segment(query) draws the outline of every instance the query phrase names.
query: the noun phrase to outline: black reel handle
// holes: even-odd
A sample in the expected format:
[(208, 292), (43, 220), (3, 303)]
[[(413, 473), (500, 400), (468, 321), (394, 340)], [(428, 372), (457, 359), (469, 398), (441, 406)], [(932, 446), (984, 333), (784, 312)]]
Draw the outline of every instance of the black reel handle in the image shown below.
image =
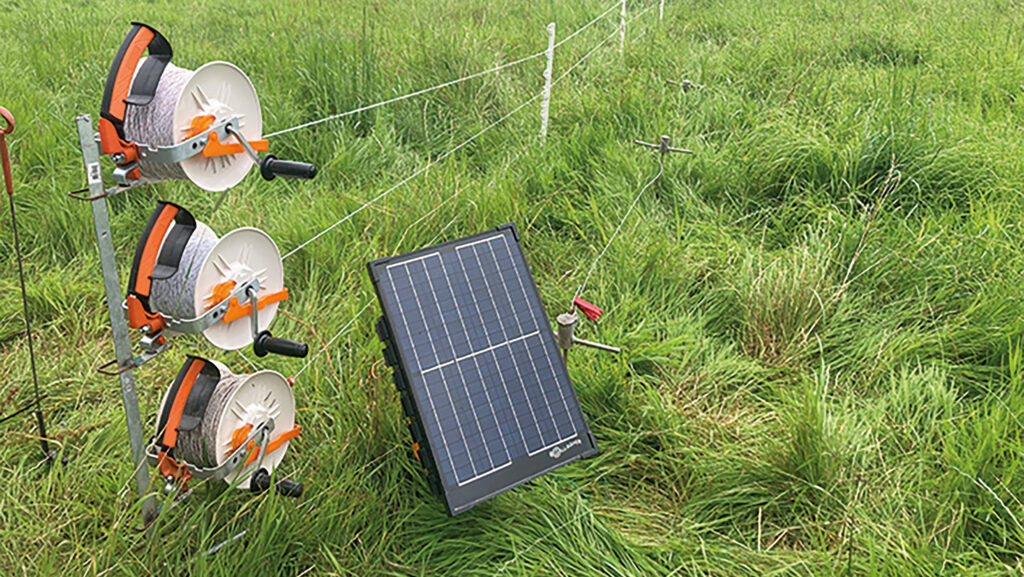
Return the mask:
[(268, 181), (272, 180), (277, 176), (288, 178), (294, 178), (313, 179), (317, 174), (317, 167), (313, 164), (295, 161), (281, 160), (277, 159), (274, 155), (268, 154), (261, 158), (259, 163), (261, 176)]
[(255, 338), (253, 344), (253, 352), (259, 357), (263, 357), (270, 353), (289, 357), (302, 358), (306, 357), (308, 353), (308, 346), (304, 343), (287, 339), (273, 337), (267, 329), (258, 333)]
[[(272, 483), (272, 478), (265, 468), (261, 468), (252, 475), (250, 483), (250, 490), (254, 493), (261, 493), (267, 491), (270, 487)], [(297, 498), (302, 496), (304, 488), (302, 483), (286, 479), (279, 479), (276, 484), (276, 489), (279, 494), (283, 496)]]

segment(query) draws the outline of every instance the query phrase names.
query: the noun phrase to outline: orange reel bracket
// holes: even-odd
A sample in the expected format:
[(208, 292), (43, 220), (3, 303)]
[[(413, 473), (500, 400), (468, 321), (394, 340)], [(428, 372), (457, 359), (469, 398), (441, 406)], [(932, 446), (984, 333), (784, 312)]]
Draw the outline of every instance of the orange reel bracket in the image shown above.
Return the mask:
[[(232, 297), (230, 302), (228, 310), (222, 318), (223, 323), (230, 323), (245, 317), (252, 313), (252, 306), (251, 301), (241, 305), (237, 297)], [(258, 310), (263, 310), (266, 306), (289, 299), (289, 292), (286, 287), (280, 291), (268, 294), (258, 299)]]
[[(241, 143), (222, 143), (217, 132), (210, 132), (207, 143), (200, 152), (203, 157), (208, 158), (244, 153), (246, 152)], [(185, 135), (186, 139), (194, 137), (210, 129), (216, 123), (216, 117), (211, 115), (201, 115), (193, 118)], [(255, 152), (268, 152), (269, 144), (266, 139), (248, 142)]]
[(120, 154), (124, 155), (124, 160), (119, 165), (124, 165), (138, 161), (139, 158), (137, 146), (134, 142), (128, 142), (122, 139), (115, 126), (107, 118), (100, 118), (98, 122), (98, 131), (100, 135), (101, 147), (101, 151), (107, 155)]
[[(301, 427), (296, 424), (293, 428), (279, 435), (268, 443), (266, 453), (268, 454), (278, 449), (285, 443), (299, 436), (301, 432)], [(251, 441), (247, 448), (251, 453), (244, 465), (247, 466), (256, 460), (260, 452), (260, 448)]]
[[(126, 299), (129, 327), (136, 329), (148, 327), (150, 334), (155, 334), (163, 331), (166, 327), (166, 323), (164, 318), (161, 314), (148, 312), (139, 299), (134, 295), (129, 294)], [(165, 343), (165, 337), (160, 336), (156, 344), (161, 345)]]
[(158, 455), (158, 463), (157, 468), (160, 476), (166, 479), (168, 477), (186, 484), (192, 479), (191, 474), (186, 466), (180, 464), (166, 452), (160, 452)]
[[(211, 132), (207, 143), (201, 152), (202, 156), (207, 158), (244, 153), (245, 150), (241, 143), (221, 143), (219, 137), (216, 132)], [(249, 141), (250, 146), (257, 152), (265, 152), (269, 151), (269, 144), (267, 140), (264, 139), (255, 141)]]

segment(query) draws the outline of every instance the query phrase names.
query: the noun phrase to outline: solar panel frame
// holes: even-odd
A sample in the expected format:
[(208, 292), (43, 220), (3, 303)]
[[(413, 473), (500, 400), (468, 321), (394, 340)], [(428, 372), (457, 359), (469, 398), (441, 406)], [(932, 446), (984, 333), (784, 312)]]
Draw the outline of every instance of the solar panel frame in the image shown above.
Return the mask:
[[(514, 222), (484, 232), (394, 257), (378, 259), (367, 264), (383, 314), (376, 329), (385, 345), (384, 357), (394, 369), (394, 377), (420, 462), (427, 471), (430, 488), (443, 497), (450, 513), (455, 516), (482, 502), (569, 463), (595, 454), (599, 451), (580, 406), (526, 258)], [(499, 433), (508, 462), (496, 467), (492, 448), (484, 447), (492, 468), (461, 480), (450, 450), (455, 444), (444, 440), (445, 431), (431, 395), (425, 373), (447, 371), (455, 379), (450, 367), (456, 368), (482, 441), (487, 442), (479, 412), (488, 408), (473, 403), (463, 367), (471, 358), (489, 405), (493, 422)], [(490, 311), (492, 322), (487, 323), (479, 305), (499, 307), (493, 294), (476, 299), (459, 250), (493, 242), (502, 237), (521, 292), (502, 285), (520, 334), (509, 340), (506, 325), (498, 310)], [(391, 270), (404, 266), (416, 304), (420, 304), (410, 268), (420, 262), (438, 314), (429, 319), (441, 323), (448, 342), (440, 342), (440, 352), (434, 348), (437, 338), (430, 340), (433, 364), (424, 369), (415, 350), (413, 330), (401, 303)], [(526, 380), (537, 376), (535, 392), (541, 393), (557, 438), (547, 443), (540, 424), (544, 417), (531, 416), (542, 445), (531, 450), (523, 428), (530, 421), (519, 418), (506, 378), (501, 374), (509, 359), (497, 359), (507, 351), (515, 368), (526, 404), (534, 413)], [(441, 270), (454, 305), (461, 298), (472, 298), (475, 309), (455, 311), (467, 342), (457, 345), (464, 351), (460, 357), (440, 303), (426, 262), (436, 257), (442, 264)], [(456, 287), (443, 264), (454, 252), (466, 276), (464, 287)], [(514, 420), (500, 419), (494, 402), (503, 407), (504, 396), (490, 396), (496, 385), (484, 377), (486, 373), (503, 387)], [(447, 404), (441, 403), (442, 409), (450, 404), (460, 433), (464, 432), (452, 394), (454, 390), (442, 374), (443, 389), (434, 389), (448, 394)], [(498, 256), (492, 247), (494, 269), (503, 284), (508, 270), (501, 269)], [(572, 430), (569, 436), (561, 437), (565, 423), (555, 401), (560, 401)], [(494, 344), (488, 331), (495, 332), (495, 317), (505, 340)], [(463, 433), (462, 442), (474, 473), (473, 450)], [(523, 378), (517, 360), (529, 359), (531, 373)], [(522, 443), (509, 446), (507, 433), (519, 433)], [(528, 313), (535, 329), (526, 334), (522, 323)], [(430, 334), (424, 307), (418, 306), (425, 333)], [(473, 249), (482, 275), (487, 271), (477, 251)], [(493, 366), (486, 368), (488, 352), (493, 359)], [(517, 307), (512, 296), (523, 297)], [(560, 397), (549, 395), (556, 387)], [(547, 358), (547, 367), (536, 365)], [(483, 277), (489, 293), (492, 285)], [(421, 347), (423, 335), (416, 335)], [(546, 374), (551, 381), (540, 382)]]

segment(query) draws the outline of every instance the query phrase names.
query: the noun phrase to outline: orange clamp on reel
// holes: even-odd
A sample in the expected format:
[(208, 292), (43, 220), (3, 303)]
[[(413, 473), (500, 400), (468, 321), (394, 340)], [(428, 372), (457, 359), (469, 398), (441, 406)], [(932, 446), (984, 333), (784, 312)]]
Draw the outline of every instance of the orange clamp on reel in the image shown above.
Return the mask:
[[(238, 284), (234, 281), (225, 281), (215, 286), (210, 298), (211, 303), (208, 308), (212, 308), (214, 304), (228, 301), (228, 308), (221, 321), (225, 323), (230, 323), (252, 314), (252, 302), (240, 303), (239, 298), (232, 295)], [(287, 287), (280, 290), (266, 294), (258, 299), (257, 310), (261, 311), (269, 305), (285, 301), (290, 297)]]
[[(205, 158), (212, 158), (229, 155), (247, 153), (248, 149), (254, 152), (266, 152), (270, 149), (267, 139), (251, 140), (246, 140), (239, 135), (232, 134), (238, 142), (222, 143), (217, 131), (213, 130), (216, 124), (217, 118), (213, 115), (196, 115), (192, 120), (189, 128), (184, 135), (189, 139), (208, 133), (205, 146), (198, 153)], [(243, 141), (247, 143), (248, 147), (242, 145)]]
[[(222, 322), (229, 323), (240, 319), (252, 314), (253, 307), (251, 302), (240, 304), (237, 297), (230, 297), (227, 313), (222, 317)], [(289, 292), (287, 287), (279, 291), (265, 295), (258, 300), (257, 310), (263, 310), (266, 306), (289, 299)]]
[[(280, 448), (286, 442), (298, 437), (302, 431), (300, 425), (296, 425), (289, 430), (273, 438), (267, 445), (264, 454), (269, 454)], [(260, 447), (253, 441), (248, 441), (246, 453), (249, 455), (244, 465), (253, 464), (261, 454)], [(239, 430), (245, 430), (244, 428)]]

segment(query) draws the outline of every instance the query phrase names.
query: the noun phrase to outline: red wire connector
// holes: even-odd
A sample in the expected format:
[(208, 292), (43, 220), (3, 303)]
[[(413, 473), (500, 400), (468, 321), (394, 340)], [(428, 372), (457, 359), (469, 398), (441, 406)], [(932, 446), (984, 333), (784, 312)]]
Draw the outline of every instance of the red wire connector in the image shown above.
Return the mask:
[(575, 297), (573, 300), (573, 305), (580, 310), (592, 321), (596, 321), (603, 315), (603, 310), (591, 303), (579, 297)]

